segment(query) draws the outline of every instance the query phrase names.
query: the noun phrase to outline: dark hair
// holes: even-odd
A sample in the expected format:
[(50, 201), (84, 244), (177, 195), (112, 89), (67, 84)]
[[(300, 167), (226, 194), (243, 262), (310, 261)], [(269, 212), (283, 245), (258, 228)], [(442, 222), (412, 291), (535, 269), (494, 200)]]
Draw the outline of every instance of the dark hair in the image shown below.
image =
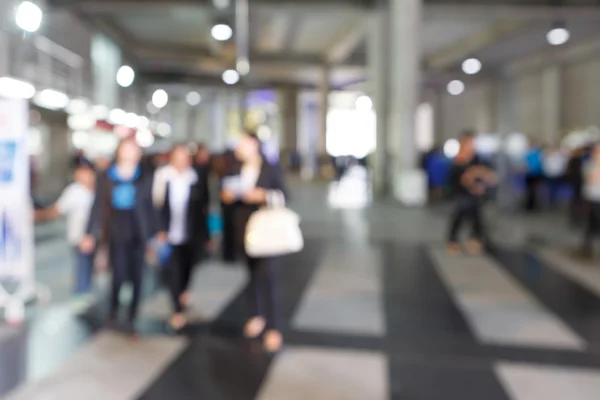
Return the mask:
[(461, 133), (461, 139), (466, 140), (474, 138), (476, 135), (475, 130), (473, 129), (464, 129)]

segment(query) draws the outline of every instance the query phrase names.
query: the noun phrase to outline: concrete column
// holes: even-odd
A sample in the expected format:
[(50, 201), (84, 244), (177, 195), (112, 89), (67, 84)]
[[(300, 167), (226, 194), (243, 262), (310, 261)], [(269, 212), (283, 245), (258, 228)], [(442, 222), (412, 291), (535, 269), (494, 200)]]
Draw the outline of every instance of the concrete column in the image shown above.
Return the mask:
[(390, 161), (388, 166), (391, 170), (390, 174), (394, 198), (405, 205), (423, 205), (427, 200), (427, 179), (423, 171), (418, 170), (418, 153), (416, 148), (415, 131), (415, 117), (420, 91), (420, 38), (422, 18), (422, 0), (390, 0), (390, 31), (388, 52), (390, 59), (390, 70), (388, 75), (390, 96), (387, 131), (388, 147), (390, 151)]
[(91, 48), (91, 58), (93, 81), (93, 101), (98, 104), (102, 104), (112, 108), (119, 106), (120, 97), (118, 84), (116, 82), (116, 74), (121, 65), (121, 54), (118, 46), (104, 35), (97, 34), (92, 37)]
[(561, 81), (562, 80), (561, 67), (557, 64), (546, 67), (542, 72), (541, 98), (542, 112), (542, 133), (547, 143), (556, 144), (559, 142), (561, 136), (562, 122), (561, 93), (562, 88)]
[(313, 179), (316, 173), (317, 147), (316, 141), (319, 133), (319, 123), (318, 118), (319, 110), (315, 100), (311, 93), (299, 93), (298, 106), (298, 149), (301, 159), (301, 178), (308, 180)]
[(389, 188), (389, 179), (387, 167), (389, 157), (387, 153), (387, 119), (389, 111), (388, 107), (389, 95), (388, 91), (389, 59), (387, 50), (389, 38), (389, 15), (387, 10), (377, 9), (369, 16), (369, 32), (367, 45), (368, 57), (368, 72), (369, 92), (376, 115), (376, 149), (371, 161), (374, 194), (380, 196), (387, 192)]
[(216, 93), (215, 99), (212, 106), (212, 120), (210, 136), (211, 139), (209, 145), (212, 152), (221, 152), (225, 150), (226, 141), (227, 123), (230, 99), (228, 93), (224, 91), (221, 91)]
[[(497, 132), (501, 137), (504, 144), (508, 135), (516, 131), (517, 119), (516, 84), (513, 77), (507, 75), (499, 77), (496, 84), (497, 102)], [(496, 166), (499, 179), (497, 193), (497, 202), (498, 208), (502, 211), (510, 211), (515, 209), (519, 203), (513, 188), (512, 179), (513, 173), (512, 168), (513, 164), (505, 151), (501, 151), (497, 153)]]
[(282, 131), (280, 145), (281, 150), (289, 154), (296, 152), (298, 145), (298, 88), (291, 86), (282, 89), (280, 95), (280, 111), (282, 119)]
[(181, 142), (185, 141), (188, 137), (188, 119), (189, 105), (182, 99), (172, 99), (169, 103), (171, 115), (173, 135), (172, 133), (172, 139), (177, 142)]
[(321, 80), (319, 84), (319, 103), (320, 107), (319, 120), (319, 133), (317, 145), (318, 156), (327, 156), (326, 145), (327, 121), (327, 116), (329, 108), (330, 78), (330, 70), (329, 66), (324, 66), (322, 71)]
[(10, 75), (10, 35), (6, 32), (0, 31), (0, 76), (5, 76)]

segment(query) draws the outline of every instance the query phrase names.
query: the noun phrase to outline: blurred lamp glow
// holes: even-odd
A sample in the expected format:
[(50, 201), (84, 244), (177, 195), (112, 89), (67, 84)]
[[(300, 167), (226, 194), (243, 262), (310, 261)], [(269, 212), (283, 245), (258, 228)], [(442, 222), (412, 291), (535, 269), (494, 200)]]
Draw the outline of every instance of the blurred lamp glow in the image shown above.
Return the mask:
[(186, 97), (186, 99), (187, 103), (191, 106), (197, 106), (201, 101), (201, 96), (198, 92), (193, 91), (189, 93), (188, 93)]
[(148, 118), (144, 116), (140, 116), (138, 119), (137, 126), (138, 129), (148, 129), (150, 125), (150, 122)]
[(482, 65), (482, 64), (478, 59), (474, 58), (470, 58), (466, 60), (465, 60), (462, 65), (462, 69), (465, 74), (472, 75), (476, 74), (481, 71)]
[(269, 140), (272, 134), (272, 133), (271, 129), (267, 126), (265, 125), (261, 125), (257, 130), (257, 135), (261, 141)]
[(141, 130), (136, 133), (136, 140), (139, 146), (144, 148), (148, 148), (154, 144), (155, 140), (154, 136), (150, 130), (146, 129), (142, 130)]
[(456, 157), (459, 152), (460, 148), (460, 144), (458, 140), (454, 139), (450, 139), (445, 142), (445, 143), (443, 147), (443, 151), (445, 156), (449, 158), (453, 158)]
[(125, 65), (120, 67), (117, 73), (116, 78), (118, 84), (122, 87), (129, 87), (134, 81), (135, 77), (135, 73), (133, 69), (129, 66)]
[(166, 137), (170, 135), (171, 133), (171, 128), (169, 124), (162, 122), (157, 125), (156, 130), (159, 135), (163, 137)]
[(229, 85), (233, 85), (237, 83), (239, 81), (240, 77), (237, 71), (233, 70), (227, 70), (222, 74), (222, 78), (225, 83)]
[(232, 37), (233, 33), (232, 29), (229, 25), (225, 24), (218, 24), (214, 26), (213, 26), (211, 30), (211, 34), (214, 39), (218, 41), (226, 41), (230, 39)]
[(148, 101), (147, 108), (146, 106), (148, 112), (151, 114), (158, 114), (160, 111), (161, 110), (157, 107), (150, 101), (149, 103)]
[(570, 39), (570, 34), (568, 30), (564, 28), (560, 27), (558, 28), (554, 28), (549, 31), (546, 36), (548, 43), (555, 46), (561, 45), (566, 43)]
[(120, 109), (114, 109), (109, 112), (108, 118), (108, 122), (114, 125), (124, 125), (126, 120), (127, 114), (124, 110)]
[(66, 108), (67, 113), (75, 115), (76, 114), (81, 114), (85, 113), (88, 109), (88, 102), (85, 100), (80, 98), (76, 98), (71, 100)]
[(73, 132), (71, 140), (74, 147), (78, 149), (83, 149), (87, 144), (89, 140), (89, 137), (87, 132), (83, 131), (75, 131), (77, 132)]
[(24, 1), (18, 6), (16, 13), (16, 23), (19, 28), (25, 31), (30, 32), (36, 32), (40, 28), (43, 16), (42, 10), (35, 4), (28, 1)]
[(134, 128), (137, 127), (139, 119), (139, 117), (134, 113), (127, 113), (125, 116), (124, 121), (124, 125), (125, 125), (130, 128)]
[(70, 129), (74, 131), (86, 131), (92, 129), (96, 126), (96, 120), (92, 114), (83, 113), (85, 114), (80, 114), (70, 115), (67, 119), (67, 124)]
[(35, 87), (31, 84), (27, 82), (7, 77), (0, 77), (0, 97), (8, 98), (13, 99), (30, 99), (35, 96)]
[(92, 113), (97, 120), (106, 120), (108, 117), (110, 112), (109, 108), (103, 105), (94, 105), (92, 108)]
[(64, 93), (51, 89), (45, 89), (37, 94), (34, 98), (34, 102), (39, 106), (45, 108), (53, 110), (57, 110), (62, 109), (68, 106), (70, 102), (69, 97)]
[(450, 82), (449, 82), (447, 86), (447, 90), (449, 94), (454, 95), (459, 95), (463, 93), (465, 89), (465, 86), (463, 82), (459, 80), (454, 80)]
[(168, 95), (166, 91), (162, 89), (158, 89), (153, 93), (152, 98), (152, 103), (156, 108), (160, 109), (164, 107), (165, 107), (168, 102)]
[(357, 98), (355, 102), (356, 109), (359, 111), (370, 111), (372, 108), (372, 101), (369, 96), (363, 95)]

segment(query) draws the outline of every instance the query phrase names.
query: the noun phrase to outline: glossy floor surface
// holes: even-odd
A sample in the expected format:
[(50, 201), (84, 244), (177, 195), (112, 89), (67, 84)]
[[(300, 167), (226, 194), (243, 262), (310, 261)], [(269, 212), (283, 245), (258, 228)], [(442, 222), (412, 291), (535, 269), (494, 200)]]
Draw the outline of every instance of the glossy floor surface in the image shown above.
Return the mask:
[[(148, 272), (140, 328), (145, 333), (139, 342), (133, 343), (116, 333), (103, 330), (102, 304), (76, 317), (69, 296), (71, 265), (61, 223), (40, 227), (37, 232), (38, 277), (54, 291), (52, 304), (31, 311), (29, 324), (16, 328), (0, 326), (0, 394), (10, 400), (69, 399), (173, 399), (288, 399), (525, 400), (600, 400), (600, 268), (572, 260), (563, 248), (574, 234), (568, 231), (559, 215), (532, 218), (488, 216), (495, 244), (482, 256), (448, 256), (442, 246), (446, 225), (444, 209), (404, 209), (392, 204), (377, 204), (366, 209), (363, 188), (346, 183), (336, 189), (295, 183), (293, 207), (302, 215), (306, 244), (304, 252), (282, 259), (276, 271), (286, 340), (284, 349), (275, 356), (264, 353), (259, 342), (243, 340), (240, 329), (247, 315), (245, 268), (211, 261), (197, 267), (193, 284), (195, 301), (188, 314), (192, 324), (181, 336), (169, 333), (163, 321), (169, 312), (168, 298), (158, 287)], [(524, 239), (542, 236), (545, 241), (528, 244)], [(100, 276), (98, 286), (106, 285)]]

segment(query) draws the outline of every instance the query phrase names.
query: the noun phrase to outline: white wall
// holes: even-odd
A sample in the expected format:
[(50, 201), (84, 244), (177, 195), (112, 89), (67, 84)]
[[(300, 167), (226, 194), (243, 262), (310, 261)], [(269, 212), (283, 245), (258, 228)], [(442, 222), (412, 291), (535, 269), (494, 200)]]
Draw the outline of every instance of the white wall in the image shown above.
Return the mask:
[(562, 98), (563, 102), (563, 128), (570, 129), (580, 126), (596, 125), (600, 127), (600, 57), (595, 59), (578, 62), (565, 65), (563, 71), (563, 94)]

